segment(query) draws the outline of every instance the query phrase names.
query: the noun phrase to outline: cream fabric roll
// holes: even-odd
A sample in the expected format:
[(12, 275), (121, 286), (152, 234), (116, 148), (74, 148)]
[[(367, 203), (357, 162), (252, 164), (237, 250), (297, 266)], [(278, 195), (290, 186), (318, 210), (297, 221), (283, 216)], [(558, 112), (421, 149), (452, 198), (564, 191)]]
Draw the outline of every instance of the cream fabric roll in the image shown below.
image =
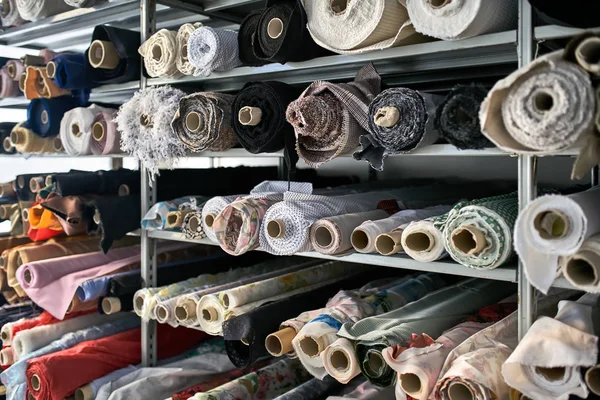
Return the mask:
[(429, 218), (421, 221), (412, 222), (403, 229), (401, 240), (402, 247), (406, 254), (416, 260), (424, 262), (432, 262), (438, 260), (447, 256), (448, 254), (444, 246), (444, 240), (442, 228), (434, 223), (433, 219)]
[(31, 21), (35, 21), (70, 10), (72, 7), (67, 4), (63, 1), (55, 0), (16, 0), (16, 4), (19, 14), (24, 20)]
[(182, 76), (182, 73), (178, 70), (176, 62), (178, 54), (177, 32), (162, 29), (154, 34), (139, 47), (138, 52), (144, 59), (144, 65), (149, 76), (156, 77), (177, 78)]
[(560, 256), (559, 261), (560, 269), (565, 277), (573, 286), (585, 291), (595, 293), (600, 293), (600, 234), (597, 234), (585, 240), (579, 249), (574, 254), (567, 256)]
[(518, 217), (515, 225), (514, 242), (515, 249), (521, 260), (528, 278), (532, 285), (544, 293), (547, 293), (559, 271), (559, 257), (574, 255), (586, 239), (600, 232), (600, 212), (597, 206), (600, 199), (600, 187), (595, 187), (586, 191), (566, 196), (550, 195), (540, 197), (528, 204)]
[(14, 127), (11, 133), (10, 142), (19, 153), (32, 153), (36, 154), (45, 153), (60, 153), (65, 152), (59, 137), (53, 137), (43, 138), (36, 134), (32, 131), (22, 126), (22, 124), (19, 124)]
[(454, 1), (448, 0), (434, 2), (430, 0), (406, 0), (408, 13), (416, 31), (426, 35), (444, 40), (458, 40), (493, 32), (515, 29), (517, 24), (517, 0), (484, 0)]
[(202, 26), (202, 23), (198, 22), (199, 23), (187, 23), (180, 26), (176, 36), (176, 65), (178, 70), (184, 75), (193, 75), (195, 68), (189, 61), (188, 54), (188, 42), (189, 38), (194, 31)]
[[(325, 349), (320, 355), (325, 369), (328, 374), (342, 384), (347, 384), (355, 377), (360, 375), (361, 371), (359, 365), (359, 361), (355, 353), (353, 344), (350, 340), (343, 338), (339, 338)], [(339, 353), (344, 353), (346, 361), (339, 362)]]
[(67, 154), (74, 156), (87, 155), (92, 154), (91, 148), (92, 134), (92, 127), (97, 114), (103, 112), (111, 113), (116, 110), (106, 108), (93, 104), (87, 108), (83, 107), (75, 108), (65, 113), (61, 121), (60, 130), (60, 138), (63, 146)]

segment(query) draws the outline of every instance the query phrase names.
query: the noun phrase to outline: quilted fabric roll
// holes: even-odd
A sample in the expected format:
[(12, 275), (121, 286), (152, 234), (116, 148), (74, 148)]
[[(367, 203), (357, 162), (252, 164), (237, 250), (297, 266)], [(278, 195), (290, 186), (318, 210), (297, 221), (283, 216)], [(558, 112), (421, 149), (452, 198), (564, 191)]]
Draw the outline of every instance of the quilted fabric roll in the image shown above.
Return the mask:
[(203, 25), (199, 23), (187, 23), (180, 26), (176, 36), (176, 66), (180, 73), (184, 75), (193, 75), (195, 68), (189, 61), (188, 52), (188, 40), (192, 33), (197, 29)]
[(96, 87), (98, 84), (92, 81), (95, 72), (88, 63), (84, 54), (80, 53), (69, 53), (57, 55), (47, 66), (46, 69), (53, 82), (60, 88), (65, 89), (84, 89)]
[(25, 21), (21, 16), (17, 7), (17, 0), (8, 0), (3, 3), (3, 9), (0, 15), (1, 26), (5, 27), (18, 26), (25, 22)]
[(48, 75), (45, 67), (39, 67), (27, 66), (26, 73), (24, 91), (25, 96), (28, 100), (39, 98), (54, 98), (71, 94), (71, 90), (62, 89), (53, 82)]
[(92, 134), (92, 138), (90, 146), (92, 154), (97, 155), (104, 155), (121, 153), (120, 144), (120, 133), (117, 129), (116, 123), (113, 120), (115, 116), (116, 112), (109, 112), (103, 111), (96, 114), (93, 123), (91, 132)]
[(139, 47), (138, 52), (144, 59), (144, 65), (149, 76), (154, 77), (158, 77), (177, 78), (183, 76), (178, 69), (176, 64), (178, 48), (177, 41), (177, 33), (166, 29), (162, 29), (155, 33)]
[(8, 73), (7, 66), (0, 68), (0, 98), (15, 97), (19, 95), (19, 87), (17, 83), (12, 79)]
[(173, 168), (176, 161), (186, 153), (183, 145), (173, 132), (170, 124), (177, 109), (180, 99), (185, 95), (182, 91), (166, 86), (150, 88), (135, 93), (132, 99), (120, 107), (115, 118), (118, 128), (121, 133), (121, 149), (129, 154), (144, 164), (152, 175), (157, 174), (159, 167)]
[(193, 76), (208, 76), (215, 72), (221, 72), (228, 71), (242, 64), (240, 60), (239, 61), (237, 39), (238, 35), (236, 31), (225, 29), (216, 29), (206, 26), (202, 26), (194, 31), (190, 36), (188, 40), (188, 57), (190, 64), (196, 69)]
[(65, 113), (61, 121), (60, 136), (62, 144), (67, 154), (74, 156), (87, 155), (92, 154), (91, 147), (93, 139), (92, 136), (92, 129), (96, 115), (103, 112), (108, 113), (115, 112), (113, 110), (93, 104), (87, 108), (83, 107), (75, 108)]
[(308, 18), (308, 29), (315, 42), (321, 46), (334, 52), (342, 54), (355, 54), (424, 41), (424, 36), (416, 34), (404, 2), (393, 0), (372, 0), (357, 2), (315, 2), (304, 0), (302, 2)]
[(269, 62), (259, 59), (254, 53), (254, 41), (259, 20), (261, 19), (262, 10), (256, 10), (245, 17), (245, 18), (241, 24), (238, 33), (238, 51), (240, 60), (244, 66), (261, 66)]
[(434, 2), (426, 0), (407, 0), (406, 5), (413, 25), (417, 32), (444, 40), (458, 40), (489, 33), (514, 29), (517, 24), (517, 0), (492, 1), (486, 0), (480, 0), (468, 2), (454, 2), (447, 0)]
[(219, 213), (228, 205), (243, 195), (233, 195), (231, 196), (220, 196), (214, 197), (207, 201), (204, 206), (202, 210), (202, 221), (203, 229), (207, 236), (212, 242), (216, 243), (218, 242), (216, 234), (214, 232), (213, 225), (216, 218)]
[(52, 16), (69, 10), (71, 7), (63, 1), (47, 0), (16, 0), (16, 4), (19, 13), (24, 20), (31, 21), (36, 21), (46, 17)]
[(179, 107), (173, 118), (171, 125), (173, 130), (185, 147), (194, 152), (198, 152), (206, 150), (219, 151), (225, 151), (235, 146), (238, 142), (232, 124), (232, 106), (235, 96), (231, 95), (212, 92), (201, 92), (182, 97), (179, 102)]
[(491, 142), (482, 134), (479, 116), (480, 106), (489, 91), (480, 85), (457, 85), (451, 91), (438, 106), (436, 111), (434, 124), (439, 133), (441, 138), (460, 149), (479, 149), (492, 146)]
[(367, 160), (372, 167), (377, 170), (383, 170), (384, 159), (390, 155), (410, 152), (418, 148), (432, 144), (438, 140), (439, 136), (433, 124), (436, 105), (441, 100), (441, 96), (425, 94), (406, 88), (392, 88), (381, 92), (369, 105), (369, 133), (360, 137), (361, 150), (354, 153), (354, 158), (358, 160)]
[(514, 243), (515, 249), (524, 265), (525, 271), (532, 285), (541, 291), (547, 293), (558, 272), (560, 256), (567, 257), (576, 253), (586, 239), (600, 232), (600, 223), (595, 205), (600, 195), (598, 188), (594, 188), (567, 196), (549, 195), (540, 197), (528, 204), (518, 217), (515, 226)]
[(30, 103), (27, 110), (27, 122), (31, 130), (42, 138), (57, 136), (60, 132), (60, 123), (65, 113), (78, 106), (75, 99), (69, 96), (61, 96), (61, 97), (50, 99), (33, 99)]
[(286, 118), (294, 127), (297, 139), (296, 144), (298, 155), (310, 166), (317, 167), (334, 158), (353, 151), (358, 145), (360, 135), (369, 129), (368, 120), (368, 105), (371, 101), (381, 90), (381, 79), (373, 65), (369, 64), (361, 69), (353, 82), (346, 84), (342, 83), (338, 84), (322, 81), (313, 82), (300, 96), (297, 100), (289, 105), (286, 114)]
[(92, 7), (93, 6), (97, 3), (97, 0), (64, 0), (66, 4), (67, 4), (73, 7), (80, 8)]

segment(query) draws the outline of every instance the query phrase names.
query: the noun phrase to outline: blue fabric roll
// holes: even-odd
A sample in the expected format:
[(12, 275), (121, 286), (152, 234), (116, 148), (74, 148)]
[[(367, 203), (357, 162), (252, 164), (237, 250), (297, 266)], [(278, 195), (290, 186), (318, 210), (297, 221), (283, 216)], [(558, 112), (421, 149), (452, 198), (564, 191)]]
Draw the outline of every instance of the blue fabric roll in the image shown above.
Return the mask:
[(93, 397), (91, 398), (95, 398), (100, 388), (105, 384), (116, 380), (124, 376), (134, 372), (140, 368), (137, 366), (130, 365), (126, 367), (112, 372), (108, 374), (89, 383), (89, 385), (92, 389), (93, 393)]
[(87, 280), (80, 284), (76, 291), (76, 295), (78, 296), (79, 300), (83, 302), (97, 299), (106, 295), (108, 291), (109, 282), (112, 278), (136, 274), (140, 274), (140, 270), (133, 270), (115, 274), (103, 276)]
[[(50, 99), (40, 98), (31, 100), (27, 112), (27, 121), (32, 131), (42, 137), (50, 137), (58, 135), (60, 130), (60, 123), (65, 113), (70, 110), (78, 106), (78, 102), (71, 96), (61, 96), (56, 98)], [(44, 110), (47, 114), (47, 121), (42, 122)]]
[(55, 77), (51, 79), (61, 88), (66, 89), (88, 89), (98, 86), (98, 83), (93, 82), (92, 78), (94, 71), (90, 64), (86, 60), (85, 55), (80, 53), (75, 53), (71, 54), (61, 54), (52, 59), (52, 61), (56, 66), (56, 70)]

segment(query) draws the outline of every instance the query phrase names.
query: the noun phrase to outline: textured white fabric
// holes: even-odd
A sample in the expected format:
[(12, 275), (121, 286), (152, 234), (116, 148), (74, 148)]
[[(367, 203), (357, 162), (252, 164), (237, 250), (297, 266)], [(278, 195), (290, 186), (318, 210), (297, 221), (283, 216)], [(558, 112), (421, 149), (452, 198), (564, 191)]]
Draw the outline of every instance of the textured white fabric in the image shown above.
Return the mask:
[(567, 256), (560, 256), (559, 261), (560, 269), (567, 280), (575, 287), (587, 292), (600, 293), (600, 234), (597, 234), (584, 241), (580, 248), (574, 254)]
[(150, 37), (139, 47), (138, 52), (143, 58), (146, 70), (149, 76), (154, 77), (158, 77), (177, 78), (183, 75), (178, 69), (176, 63), (178, 51), (177, 32), (161, 29)]
[(417, 32), (444, 40), (458, 40), (489, 33), (514, 29), (517, 24), (517, 0), (462, 0), (444, 1), (440, 7), (433, 6), (431, 0), (405, 0), (410, 18)]
[(194, 24), (188, 23), (181, 25), (177, 33), (176, 38), (177, 53), (176, 54), (176, 65), (178, 70), (184, 75), (191, 75), (195, 72), (195, 67), (189, 62), (188, 53), (188, 41), (191, 34), (197, 29), (203, 25), (199, 22)]
[[(598, 353), (597, 346), (598, 342), (597, 329), (594, 325), (592, 314), (597, 314), (600, 295), (596, 294), (586, 294), (576, 302), (570, 301), (560, 301), (559, 310), (555, 318), (542, 317), (533, 324), (515, 350), (502, 367), (502, 373), (507, 383), (525, 395), (535, 400), (567, 400), (570, 394), (583, 398), (587, 398), (589, 392), (581, 373), (581, 368), (595, 366)], [(559, 368), (564, 368), (564, 374), (550, 379), (538, 372), (538, 368)]]
[(12, 343), (12, 327), (16, 324), (22, 322), (22, 320), (18, 320), (20, 321), (10, 322), (3, 325), (0, 331), (2, 335), (3, 339), (2, 340), (2, 345), (3, 347), (10, 346)]
[(65, 3), (73, 7), (82, 8), (90, 7), (94, 6), (97, 2), (96, 0), (64, 0)]
[(9, 0), (3, 3), (5, 7), (0, 15), (1, 25), (3, 27), (7, 27), (19, 25), (26, 21), (21, 17), (17, 8), (16, 0)]
[[(203, 229), (207, 237), (214, 243), (218, 243), (216, 236), (212, 227), (212, 222), (221, 211), (228, 205), (237, 199), (245, 195), (231, 195), (229, 196), (218, 196), (214, 197), (207, 201), (202, 209), (202, 219)], [(210, 227), (207, 221), (207, 217), (211, 220)]]
[[(355, 352), (353, 343), (349, 340), (344, 338), (339, 338), (326, 348), (320, 355), (322, 362), (327, 373), (336, 380), (341, 383), (346, 384), (361, 373), (359, 362)], [(336, 352), (340, 352), (346, 355), (346, 359), (348, 360), (348, 365), (338, 366), (333, 360)]]
[(16, 4), (19, 14), (24, 20), (31, 21), (36, 21), (40, 19), (58, 14), (67, 11), (72, 8), (62, 0), (16, 0)]
[(219, 72), (228, 71), (242, 64), (239, 58), (237, 32), (232, 30), (224, 29), (215, 29), (206, 26), (202, 26), (191, 34), (188, 41), (188, 55), (189, 61), (195, 69), (194, 76), (209, 76), (213, 72)]
[[(518, 217), (515, 225), (514, 242), (515, 249), (522, 262), (527, 276), (532, 285), (546, 294), (559, 270), (559, 256), (568, 256), (574, 254), (586, 239), (595, 234), (600, 232), (600, 188), (596, 187), (586, 191), (566, 196), (550, 195), (541, 197), (528, 204)], [(567, 222), (563, 229), (566, 230), (562, 236), (550, 235), (554, 224), (550, 212), (562, 214)]]
[[(426, 219), (424, 220), (411, 222), (411, 223), (403, 228), (401, 241), (404, 252), (412, 258), (419, 261), (426, 262), (432, 262), (438, 260), (447, 256), (448, 254), (445, 249), (444, 244), (443, 232), (439, 229), (435, 227), (433, 221)], [(408, 238), (413, 234), (422, 234), (427, 236), (430, 242), (431, 246), (426, 249), (421, 250), (412, 248), (408, 242)]]
[(66, 153), (72, 156), (88, 155), (92, 154), (91, 146), (92, 136), (92, 128), (95, 118), (98, 113), (104, 112), (112, 114), (115, 110), (93, 104), (88, 107), (78, 107), (66, 112), (63, 117), (60, 124), (60, 139)]

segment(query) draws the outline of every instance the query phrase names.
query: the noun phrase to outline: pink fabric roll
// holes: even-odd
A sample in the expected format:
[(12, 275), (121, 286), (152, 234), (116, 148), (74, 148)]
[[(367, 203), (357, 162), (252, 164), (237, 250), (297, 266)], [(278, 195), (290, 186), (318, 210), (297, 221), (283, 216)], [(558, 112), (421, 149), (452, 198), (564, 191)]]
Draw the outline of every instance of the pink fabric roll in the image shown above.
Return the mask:
[(43, 58), (46, 64), (56, 57), (58, 54), (46, 48), (41, 50), (39, 56)]
[(20, 60), (9, 60), (6, 64), (7, 70), (11, 65), (15, 72), (15, 76), (11, 79), (18, 82), (20, 78), (21, 74), (25, 73), (25, 68), (23, 64)]
[(120, 134), (117, 129), (116, 125), (113, 121), (114, 115), (113, 113), (101, 112), (95, 116), (94, 124), (99, 123), (103, 129), (103, 133), (101, 137), (97, 134), (93, 127), (93, 136), (91, 140), (91, 150), (94, 155), (103, 155), (121, 153), (120, 144)]
[(19, 91), (18, 82), (13, 81), (13, 80), (8, 74), (6, 66), (5, 66), (0, 69), (0, 98), (15, 97), (19, 95)]

